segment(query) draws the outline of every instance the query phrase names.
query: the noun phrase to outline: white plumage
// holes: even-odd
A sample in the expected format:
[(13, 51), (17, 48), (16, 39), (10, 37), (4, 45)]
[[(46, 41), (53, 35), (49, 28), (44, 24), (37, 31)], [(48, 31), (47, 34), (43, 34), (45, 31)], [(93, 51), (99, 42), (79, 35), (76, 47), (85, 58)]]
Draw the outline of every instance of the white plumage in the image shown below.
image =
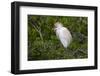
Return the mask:
[(64, 25), (59, 22), (56, 22), (55, 24), (55, 28), (56, 34), (58, 38), (64, 47), (65, 48), (67, 48), (71, 41), (72, 41), (72, 37), (70, 31), (65, 27), (62, 26)]

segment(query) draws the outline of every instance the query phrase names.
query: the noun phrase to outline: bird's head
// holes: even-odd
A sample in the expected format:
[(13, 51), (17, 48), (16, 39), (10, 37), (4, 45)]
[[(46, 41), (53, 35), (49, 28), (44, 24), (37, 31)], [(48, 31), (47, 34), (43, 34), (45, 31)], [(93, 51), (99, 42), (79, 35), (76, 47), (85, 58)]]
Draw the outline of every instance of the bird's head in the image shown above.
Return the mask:
[(59, 22), (56, 22), (54, 25), (54, 31), (55, 31), (60, 28), (63, 27), (63, 24)]
[(55, 28), (58, 28), (63, 27), (63, 24), (59, 22), (57, 22), (54, 24)]

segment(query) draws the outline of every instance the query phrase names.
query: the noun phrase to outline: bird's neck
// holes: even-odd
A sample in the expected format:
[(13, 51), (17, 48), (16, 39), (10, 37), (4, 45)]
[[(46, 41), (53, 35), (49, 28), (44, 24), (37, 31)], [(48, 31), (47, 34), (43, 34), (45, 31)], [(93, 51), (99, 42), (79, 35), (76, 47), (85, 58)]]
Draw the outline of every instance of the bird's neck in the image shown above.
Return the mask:
[(56, 28), (58, 29), (63, 28), (61, 27), (63, 26), (59, 26), (59, 27)]

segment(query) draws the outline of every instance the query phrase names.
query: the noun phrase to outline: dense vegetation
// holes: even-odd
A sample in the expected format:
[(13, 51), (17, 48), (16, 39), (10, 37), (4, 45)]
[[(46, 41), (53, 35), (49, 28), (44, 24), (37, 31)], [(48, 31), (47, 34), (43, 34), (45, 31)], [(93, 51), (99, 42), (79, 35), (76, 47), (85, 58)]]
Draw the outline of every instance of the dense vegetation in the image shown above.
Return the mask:
[[(46, 16), (32, 15), (28, 15), (28, 60), (41, 60), (58, 59), (72, 59), (87, 58), (88, 56), (87, 48), (88, 42), (87, 44), (88, 35), (87, 31), (88, 25), (87, 26), (88, 21), (87, 17), (77, 17), (65, 16), (67, 17), (63, 16)], [(72, 41), (70, 45), (69, 45), (67, 49), (64, 48), (57, 37), (56, 36), (56, 35), (53, 29), (54, 29), (54, 23), (56, 22), (60, 22), (65, 26), (63, 27), (67, 27), (70, 31), (72, 35), (73, 40)]]

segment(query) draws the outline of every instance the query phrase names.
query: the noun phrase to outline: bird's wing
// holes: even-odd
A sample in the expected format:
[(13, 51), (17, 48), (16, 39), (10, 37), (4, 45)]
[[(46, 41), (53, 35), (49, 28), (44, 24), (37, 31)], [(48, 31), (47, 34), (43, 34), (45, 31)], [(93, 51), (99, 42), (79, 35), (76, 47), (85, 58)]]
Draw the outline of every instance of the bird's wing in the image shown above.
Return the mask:
[(72, 39), (72, 37), (70, 31), (66, 28), (64, 28), (62, 32), (63, 32), (64, 36), (64, 38), (68, 39), (69, 43)]
[(67, 28), (63, 27), (64, 28), (60, 29), (59, 36), (59, 38), (64, 47), (67, 47), (71, 41), (72, 39), (72, 38), (71, 34)]

